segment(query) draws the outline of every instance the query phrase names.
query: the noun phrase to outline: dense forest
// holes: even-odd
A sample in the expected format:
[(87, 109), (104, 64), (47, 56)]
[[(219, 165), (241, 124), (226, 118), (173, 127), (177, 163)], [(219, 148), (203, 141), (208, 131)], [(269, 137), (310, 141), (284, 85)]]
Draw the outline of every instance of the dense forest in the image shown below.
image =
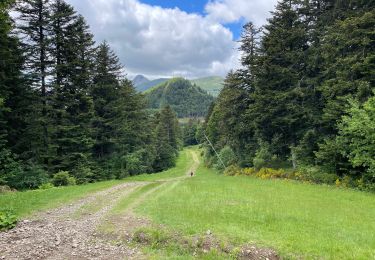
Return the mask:
[(207, 113), (208, 109), (214, 98), (205, 91), (188, 80), (180, 78), (174, 78), (153, 88), (146, 92), (146, 99), (148, 103), (149, 108), (154, 109), (159, 109), (169, 104), (177, 114), (179, 118), (191, 117), (189, 118), (204, 117)]
[(175, 112), (168, 106), (151, 115), (147, 111), (145, 98), (136, 92), (130, 81), (124, 77), (124, 69), (119, 62), (118, 58), (106, 42), (96, 44), (85, 19), (63, 0), (33, 0), (23, 1), (1, 0), (0, 5), (0, 185), (6, 185), (16, 189), (35, 188), (49, 182), (59, 185), (90, 182), (164, 170), (174, 165), (180, 146), (180, 132)]
[[(225, 165), (237, 165), (241, 167), (254, 167), (255, 169), (289, 167), (300, 173), (293, 176), (309, 181), (340, 184), (373, 190), (375, 186), (375, 77), (375, 2), (360, 0), (281, 0), (264, 28), (257, 28), (251, 23), (245, 24), (241, 40), (242, 62), (243, 68), (229, 73), (226, 79), (224, 88), (210, 111), (206, 124), (206, 131), (215, 148), (222, 154)], [(207, 164), (221, 166), (211, 147), (207, 145)]]

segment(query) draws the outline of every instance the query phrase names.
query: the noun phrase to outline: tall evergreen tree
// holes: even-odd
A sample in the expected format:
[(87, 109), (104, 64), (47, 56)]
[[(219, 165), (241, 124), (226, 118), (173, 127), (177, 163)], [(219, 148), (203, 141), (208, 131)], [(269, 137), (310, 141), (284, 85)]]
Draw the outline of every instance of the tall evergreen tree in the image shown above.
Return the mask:
[(89, 164), (91, 150), (93, 143), (90, 132), (90, 125), (93, 115), (93, 103), (91, 98), (88, 94), (88, 88), (90, 84), (89, 76), (91, 65), (90, 55), (92, 55), (93, 45), (92, 35), (88, 32), (88, 28), (82, 17), (78, 17), (73, 8), (62, 0), (58, 0), (52, 4), (51, 20), (53, 29), (51, 37), (52, 43), (52, 51), (54, 59), (54, 80), (52, 98), (52, 107), (51, 111), (53, 126), (51, 130), (51, 141), (54, 153), (51, 160), (54, 170), (71, 170), (79, 179), (80, 170)]
[(26, 69), (31, 77), (34, 87), (39, 90), (39, 95), (40, 103), (36, 103), (34, 108), (33, 139), (32, 149), (39, 162), (49, 165), (49, 155), (50, 143), (48, 130), (49, 122), (48, 87), (47, 79), (50, 74), (51, 65), (50, 52), (50, 1), (48, 0), (26, 0), (18, 2), (16, 10), (19, 14), (18, 21), (18, 30), (24, 39), (23, 43), (23, 47), (25, 51), (26, 63)]
[(264, 141), (270, 143), (274, 153), (285, 159), (290, 153), (291, 147), (296, 146), (311, 121), (310, 88), (306, 83), (304, 75), (306, 68), (305, 58), (308, 47), (308, 42), (305, 25), (301, 19), (292, 1), (288, 0), (284, 0), (278, 4), (272, 18), (269, 20), (269, 24), (265, 26), (265, 33), (262, 41), (261, 50), (262, 54), (260, 58), (259, 73), (257, 77), (256, 88), (254, 96), (255, 103), (250, 111), (253, 115), (259, 137)]
[(180, 144), (180, 131), (178, 121), (175, 113), (170, 106), (166, 106), (166, 107), (162, 109), (157, 117), (156, 138), (156, 149), (157, 155), (153, 167), (157, 171), (161, 171), (169, 168), (175, 165), (178, 152)]
[(115, 112), (112, 108), (112, 104), (118, 99), (120, 86), (119, 79), (121, 74), (122, 68), (117, 57), (106, 42), (102, 42), (99, 46), (96, 53), (94, 73), (93, 84), (91, 91), (91, 93), (94, 102), (95, 116), (93, 124), (94, 137), (95, 141), (94, 150), (94, 157), (98, 159), (104, 159), (115, 151), (115, 143), (112, 138), (115, 131), (111, 122), (116, 116)]

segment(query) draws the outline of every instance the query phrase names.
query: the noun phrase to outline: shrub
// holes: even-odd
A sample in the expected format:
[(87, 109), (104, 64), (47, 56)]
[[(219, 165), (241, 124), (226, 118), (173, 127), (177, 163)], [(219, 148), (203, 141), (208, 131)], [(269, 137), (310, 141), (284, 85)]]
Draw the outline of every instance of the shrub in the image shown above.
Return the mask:
[(2, 231), (14, 228), (16, 226), (17, 222), (18, 221), (16, 216), (12, 211), (8, 210), (3, 210), (5, 211), (0, 211), (0, 231)]
[(44, 183), (48, 182), (48, 175), (46, 171), (42, 168), (40, 166), (34, 165), (28, 165), (22, 169), (21, 167), (17, 167), (12, 169), (12, 171), (8, 174), (6, 179), (9, 186), (18, 189), (36, 189), (41, 185)]
[(66, 186), (75, 185), (76, 183), (76, 179), (68, 174), (70, 173), (66, 171), (61, 171), (57, 173), (53, 176), (52, 182), (54, 186)]
[(39, 189), (44, 190), (50, 189), (54, 187), (55, 186), (51, 183), (45, 183), (41, 185), (40, 184)]
[(251, 176), (256, 174), (256, 172), (255, 168), (246, 168), (242, 169), (242, 174), (247, 176)]
[[(231, 147), (227, 146), (226, 146), (220, 151), (219, 155), (221, 159), (225, 165), (225, 166), (229, 166), (235, 164), (237, 161), (236, 155), (235, 154)], [(221, 169), (224, 167), (218, 162), (217, 168), (220, 169)]]
[(255, 157), (253, 160), (253, 164), (255, 168), (255, 169), (259, 170), (264, 167), (270, 167), (272, 162), (273, 161), (275, 156), (274, 157), (270, 151), (270, 148), (268, 143), (262, 142), (264, 143), (261, 143), (260, 147), (256, 153)]
[(94, 174), (91, 169), (91, 168), (85, 165), (81, 164), (74, 170), (73, 175), (76, 179), (77, 184), (84, 184), (93, 181)]
[(227, 176), (234, 176), (241, 175), (241, 171), (242, 171), (238, 166), (232, 165), (228, 167), (224, 170), (224, 175)]

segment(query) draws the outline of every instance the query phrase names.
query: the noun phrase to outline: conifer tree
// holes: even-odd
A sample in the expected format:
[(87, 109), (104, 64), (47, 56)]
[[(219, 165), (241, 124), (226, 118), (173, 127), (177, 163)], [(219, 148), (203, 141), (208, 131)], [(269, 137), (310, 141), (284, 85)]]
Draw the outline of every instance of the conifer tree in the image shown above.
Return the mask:
[(122, 68), (117, 57), (106, 42), (102, 42), (98, 47), (95, 55), (93, 84), (91, 90), (91, 95), (93, 98), (94, 106), (93, 135), (95, 142), (93, 149), (93, 155), (95, 159), (102, 160), (102, 162), (108, 161), (109, 157), (116, 151), (116, 144), (114, 140), (115, 134), (115, 129), (113, 123), (114, 118), (117, 116), (113, 108), (113, 104), (118, 100), (119, 96), (120, 83), (119, 81)]
[(32, 131), (33, 139), (32, 148), (37, 160), (47, 166), (51, 163), (49, 161), (50, 137), (48, 132), (49, 120), (48, 87), (48, 83), (47, 79), (50, 74), (51, 69), (50, 44), (50, 0), (26, 0), (18, 2), (16, 10), (19, 14), (18, 21), (18, 30), (22, 37), (24, 37), (23, 48), (25, 51), (26, 63), (25, 61), (26, 68), (33, 83), (34, 88), (37, 88), (39, 92), (39, 102), (34, 105), (33, 113), (34, 117)]
[(162, 109), (157, 117), (156, 138), (156, 151), (157, 155), (153, 167), (155, 171), (161, 171), (169, 168), (175, 165), (178, 152), (180, 144), (180, 131), (176, 115), (169, 105)]
[(303, 22), (300, 18), (292, 1), (288, 0), (284, 0), (278, 4), (272, 18), (269, 20), (269, 24), (265, 26), (265, 33), (262, 40), (260, 61), (259, 68), (254, 96), (255, 103), (251, 111), (253, 115), (256, 125), (257, 133), (262, 140), (268, 142), (274, 150), (273, 153), (285, 158), (290, 154), (290, 148), (297, 145), (301, 137), (305, 131), (311, 119), (310, 107), (308, 103), (310, 97), (309, 93), (309, 89), (304, 79), (304, 73), (306, 69), (305, 54), (308, 47), (306, 29)]
[(52, 4), (51, 20), (53, 28), (51, 38), (54, 61), (53, 70), (54, 74), (52, 106), (52, 115), (53, 127), (51, 130), (51, 141), (54, 153), (52, 160), (54, 170), (65, 170), (72, 171), (77, 177), (81, 179), (80, 172), (89, 162), (93, 140), (91, 139), (90, 128), (93, 115), (93, 104), (92, 99), (88, 94), (88, 88), (90, 84), (90, 80), (89, 76), (91, 67), (90, 65), (93, 46), (92, 36), (88, 31), (88, 27), (82, 17), (78, 17), (73, 8), (62, 0), (58, 0)]

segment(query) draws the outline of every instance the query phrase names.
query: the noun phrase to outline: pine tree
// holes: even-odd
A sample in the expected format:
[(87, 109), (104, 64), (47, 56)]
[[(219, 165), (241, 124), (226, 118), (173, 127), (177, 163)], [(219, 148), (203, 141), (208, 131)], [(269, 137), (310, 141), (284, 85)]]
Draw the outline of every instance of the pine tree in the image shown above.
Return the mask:
[(272, 18), (269, 20), (269, 24), (265, 26), (265, 33), (262, 40), (259, 70), (256, 81), (256, 89), (254, 95), (255, 103), (249, 112), (252, 113), (256, 124), (257, 133), (262, 140), (271, 144), (273, 153), (285, 159), (290, 153), (291, 147), (296, 146), (308, 127), (311, 120), (311, 106), (309, 103), (311, 92), (308, 84), (306, 84), (304, 75), (306, 68), (305, 58), (308, 47), (308, 41), (306, 29), (304, 22), (299, 16), (293, 1), (285, 0), (278, 3)]
[(162, 109), (157, 117), (156, 138), (156, 151), (157, 155), (153, 167), (155, 171), (161, 171), (169, 168), (175, 165), (178, 152), (180, 144), (180, 131), (176, 115), (170, 106), (166, 106), (166, 107)]
[(93, 84), (91, 90), (91, 96), (93, 97), (94, 107), (93, 134), (93, 138), (95, 141), (93, 148), (93, 156), (103, 165), (107, 162), (116, 150), (115, 135), (115, 129), (113, 123), (114, 118), (117, 116), (116, 112), (113, 108), (113, 104), (119, 99), (120, 80), (122, 68), (117, 57), (106, 42), (102, 42), (98, 47), (95, 55)]
[(50, 54), (50, 4), (50, 0), (25, 0), (18, 3), (16, 10), (19, 14), (18, 21), (18, 30), (24, 39), (23, 44), (23, 48), (25, 51), (26, 63), (26, 68), (33, 82), (33, 86), (39, 90), (39, 103), (34, 104), (34, 116), (32, 126), (33, 138), (32, 149), (39, 162), (44, 163), (47, 167), (50, 163), (49, 161), (50, 143), (48, 129), (49, 123), (48, 88), (47, 78), (50, 74), (50, 67), (51, 63)]
[(93, 115), (93, 103), (88, 91), (88, 87), (90, 83), (91, 56), (93, 52), (93, 44), (92, 36), (88, 31), (88, 27), (82, 17), (78, 17), (72, 7), (63, 1), (59, 0), (52, 4), (52, 13), (51, 17), (53, 32), (51, 36), (54, 61), (54, 77), (52, 107), (51, 111), (53, 124), (51, 131), (51, 141), (54, 152), (51, 162), (55, 171), (61, 170), (72, 171), (78, 179), (83, 179), (87, 177), (80, 176), (80, 172), (85, 172), (81, 169), (89, 164), (91, 151), (93, 140), (91, 139), (90, 126)]
[(9, 15), (9, 11), (14, 1), (4, 1), (0, 3), (0, 185), (9, 185), (14, 187), (10, 180), (15, 174), (17, 178), (23, 175), (22, 168), (16, 156), (15, 152), (24, 152), (19, 149), (26, 149), (21, 144), (22, 135), (26, 126), (26, 120), (24, 112), (27, 111), (29, 100), (26, 99), (30, 91), (26, 88), (21, 76), (21, 72), (23, 61), (19, 42), (17, 38), (11, 35), (13, 24)]

